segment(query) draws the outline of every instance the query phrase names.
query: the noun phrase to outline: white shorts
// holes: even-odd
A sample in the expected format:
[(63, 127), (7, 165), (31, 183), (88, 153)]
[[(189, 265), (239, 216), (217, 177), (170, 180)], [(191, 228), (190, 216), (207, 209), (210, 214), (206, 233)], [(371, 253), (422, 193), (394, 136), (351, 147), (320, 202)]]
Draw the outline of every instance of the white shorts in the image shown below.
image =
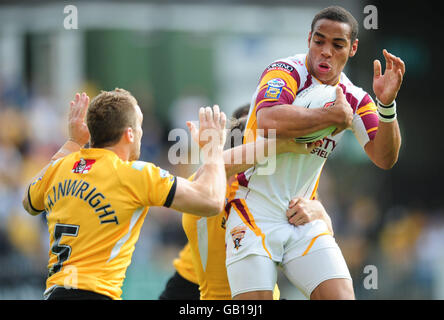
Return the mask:
[[(337, 247), (326, 248), (312, 252), (300, 257), (291, 260), (282, 265), (284, 274), (290, 282), (294, 285), (309, 299), (314, 289), (323, 282), (330, 279), (341, 278), (352, 280), (348, 269), (340, 249)], [(277, 264), (267, 257), (258, 255), (250, 255), (241, 260), (236, 261), (227, 267), (228, 278), (232, 296), (233, 297), (242, 293), (264, 290), (272, 291), (276, 283), (277, 275)]]
[[(281, 265), (290, 281), (309, 297), (313, 289), (323, 281), (335, 278), (346, 278), (351, 280), (350, 274), (341, 252), (334, 238), (330, 235), (326, 223), (322, 220), (315, 220), (301, 226), (290, 225), (283, 211), (276, 206), (264, 201), (258, 201), (249, 195), (248, 199), (236, 199), (231, 202), (230, 213), (226, 223), (226, 260), (227, 272), (233, 297), (240, 293), (262, 290), (273, 290), (276, 280), (276, 265)], [(254, 269), (254, 278), (250, 273)]]
[(323, 248), (332, 247), (336, 247), (337, 245), (333, 238), (324, 237), (329, 234), (327, 224), (322, 220), (315, 220), (299, 227), (289, 224), (284, 212), (280, 213), (283, 218), (277, 218), (276, 212), (269, 212), (276, 209), (263, 202), (251, 201), (250, 198), (246, 200), (242, 199), (235, 199), (231, 204), (231, 208), (229, 216), (226, 223), (226, 234), (225, 238), (226, 248), (226, 262), (227, 266), (234, 262), (244, 258), (252, 254), (266, 256), (278, 263), (285, 263), (292, 259)]

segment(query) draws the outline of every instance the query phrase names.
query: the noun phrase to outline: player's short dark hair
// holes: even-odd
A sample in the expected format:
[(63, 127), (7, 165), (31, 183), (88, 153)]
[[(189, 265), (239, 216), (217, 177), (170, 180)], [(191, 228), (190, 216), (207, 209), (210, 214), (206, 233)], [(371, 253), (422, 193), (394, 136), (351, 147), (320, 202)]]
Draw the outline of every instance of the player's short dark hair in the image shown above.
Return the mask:
[(312, 21), (311, 28), (312, 33), (316, 24), (319, 20), (324, 19), (345, 23), (349, 25), (351, 29), (350, 39), (352, 44), (357, 38), (359, 29), (359, 26), (356, 20), (350, 12), (343, 8), (339, 6), (332, 6), (325, 8), (315, 15)]
[(123, 89), (116, 88), (114, 91), (103, 91), (93, 98), (88, 109), (86, 119), (87, 124), (90, 134), (90, 146), (94, 148), (100, 148), (112, 146), (120, 140), (126, 128), (130, 127), (135, 129), (136, 123), (136, 108), (137, 102), (130, 92)]
[(250, 107), (250, 104), (248, 103), (239, 107), (233, 111), (232, 116), (233, 119), (240, 119), (240, 118), (248, 115)]
[(236, 147), (243, 139), (243, 135), (245, 130), (247, 119), (250, 107), (250, 104), (245, 104), (235, 110), (232, 114), (230, 121), (230, 131), (227, 137), (227, 142), (229, 143), (229, 147), (232, 148)]

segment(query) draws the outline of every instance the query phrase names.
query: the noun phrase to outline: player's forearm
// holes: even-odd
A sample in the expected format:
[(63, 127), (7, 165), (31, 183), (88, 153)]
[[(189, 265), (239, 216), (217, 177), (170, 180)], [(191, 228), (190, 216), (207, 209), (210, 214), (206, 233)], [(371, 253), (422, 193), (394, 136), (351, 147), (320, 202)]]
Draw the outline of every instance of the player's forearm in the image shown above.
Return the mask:
[(292, 105), (279, 105), (259, 110), (257, 117), (258, 129), (264, 129), (264, 136), (268, 138), (268, 130), (272, 129), (276, 130), (276, 138), (290, 138), (299, 137), (337, 124), (339, 120), (333, 112), (328, 112), (326, 108), (309, 109)]
[(306, 154), (310, 152), (306, 144), (294, 142), (294, 139), (269, 139), (265, 138), (263, 139), (259, 139), (254, 142), (241, 145), (231, 149), (226, 150), (224, 153), (224, 158), (226, 174), (227, 178), (237, 173), (242, 172), (259, 163), (263, 163), (268, 158), (276, 156), (283, 153), (293, 153)]
[(224, 204), (226, 189), (226, 178), (225, 167), (223, 157), (223, 150), (221, 146), (215, 150), (211, 158), (206, 159), (199, 171), (199, 175), (196, 175), (195, 179), (193, 182), (193, 187), (199, 195), (199, 204), (195, 205), (199, 207), (194, 208), (196, 213), (203, 216), (212, 216), (217, 214), (222, 211)]
[(366, 152), (372, 161), (379, 167), (385, 170), (391, 169), (396, 163), (398, 159), (399, 152), (401, 144), (401, 136), (397, 120), (391, 122), (379, 122), (378, 130), (373, 140), (366, 144), (365, 149)]
[(226, 174), (227, 178), (237, 173), (242, 172), (248, 169), (254, 165), (263, 161), (265, 158), (276, 155), (276, 149), (277, 145), (276, 140), (266, 139), (262, 139), (254, 142), (249, 143), (245, 144), (229, 149), (224, 152), (224, 158)]

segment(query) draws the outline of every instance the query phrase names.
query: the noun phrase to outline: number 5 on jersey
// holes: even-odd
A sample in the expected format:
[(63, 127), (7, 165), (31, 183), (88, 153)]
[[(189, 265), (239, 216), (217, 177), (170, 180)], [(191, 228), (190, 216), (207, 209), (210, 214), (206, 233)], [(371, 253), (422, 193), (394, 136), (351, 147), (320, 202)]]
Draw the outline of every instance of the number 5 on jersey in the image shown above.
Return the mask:
[(68, 260), (71, 254), (71, 247), (68, 245), (60, 244), (61, 240), (63, 236), (69, 236), (76, 237), (78, 234), (79, 226), (75, 225), (61, 224), (56, 224), (54, 230), (54, 242), (51, 248), (51, 252), (58, 256), (58, 261), (50, 268), (48, 273), (48, 277), (60, 271), (62, 267), (64, 262)]

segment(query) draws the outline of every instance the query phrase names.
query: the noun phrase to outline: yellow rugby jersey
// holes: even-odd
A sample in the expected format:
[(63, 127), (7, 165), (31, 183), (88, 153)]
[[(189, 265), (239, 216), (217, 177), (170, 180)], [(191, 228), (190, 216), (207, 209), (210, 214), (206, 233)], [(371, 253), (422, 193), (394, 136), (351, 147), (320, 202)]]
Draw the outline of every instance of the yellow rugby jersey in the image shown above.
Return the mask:
[[(228, 281), (225, 263), (225, 210), (217, 215), (212, 217), (200, 217), (190, 214), (183, 213), (182, 223), (184, 230), (188, 238), (193, 262), (198, 281), (201, 300), (231, 300), (231, 293)], [(238, 182), (236, 181), (230, 186), (227, 185), (226, 197), (229, 202), (234, 194), (235, 189), (237, 188)], [(192, 180), (194, 175), (188, 179)]]
[[(226, 260), (225, 245), (225, 223), (231, 202), (234, 198), (239, 185), (236, 179), (231, 185), (227, 185), (226, 196), (226, 200), (227, 206), (225, 210), (213, 217), (200, 217), (190, 214), (183, 213), (182, 221), (183, 227), (189, 241), (186, 246), (181, 252), (180, 259), (187, 260), (190, 254), (199, 287), (201, 300), (231, 300), (231, 291), (229, 285), (225, 261)], [(277, 284), (273, 291), (273, 300), (279, 300), (280, 296), (280, 292)], [(193, 179), (195, 175), (192, 175), (189, 180)]]
[(28, 200), (34, 211), (47, 211), (47, 223), (50, 236), (47, 288), (46, 293), (56, 286), (72, 287), (95, 292), (117, 299), (121, 299), (121, 287), (145, 218), (150, 206), (169, 206), (174, 196), (176, 185), (176, 177), (150, 163), (139, 161), (123, 161), (113, 151), (92, 148), (81, 150), (53, 162), (42, 176), (30, 185), (28, 191)]
[(198, 280), (193, 263), (193, 259), (191, 249), (189, 241), (180, 252), (179, 257), (173, 260), (173, 264), (178, 273), (185, 279), (193, 283), (198, 284)]

